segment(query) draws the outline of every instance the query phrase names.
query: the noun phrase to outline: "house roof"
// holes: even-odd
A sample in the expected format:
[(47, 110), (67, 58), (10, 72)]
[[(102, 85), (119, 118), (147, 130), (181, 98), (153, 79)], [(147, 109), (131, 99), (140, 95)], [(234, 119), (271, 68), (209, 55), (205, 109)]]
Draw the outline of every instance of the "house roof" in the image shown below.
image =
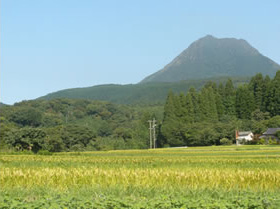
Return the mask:
[(268, 128), (266, 132), (263, 133), (263, 135), (273, 135), (278, 131), (280, 131), (280, 128)]
[(250, 131), (240, 131), (239, 133), (238, 131), (238, 136), (247, 136), (253, 132)]

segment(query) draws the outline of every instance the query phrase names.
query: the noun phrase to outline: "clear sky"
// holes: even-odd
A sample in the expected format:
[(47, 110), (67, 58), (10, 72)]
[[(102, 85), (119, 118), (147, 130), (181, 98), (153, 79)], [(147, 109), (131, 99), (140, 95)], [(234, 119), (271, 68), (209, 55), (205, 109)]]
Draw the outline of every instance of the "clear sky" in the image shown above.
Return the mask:
[(145, 77), (161, 69), (194, 41), (208, 34), (212, 35), (218, 38), (231, 37), (244, 39), (266, 56), (280, 64), (280, 0), (236, 0), (232, 1), (220, 0), (183, 0), (179, 1), (173, 0), (166, 1), (162, 0), (69, 0), (1, 0), (0, 15), (1, 26), (0, 47), (0, 101), (9, 104), (25, 100), (34, 99), (48, 93), (68, 88), (83, 87), (111, 83), (122, 84), (137, 83)]

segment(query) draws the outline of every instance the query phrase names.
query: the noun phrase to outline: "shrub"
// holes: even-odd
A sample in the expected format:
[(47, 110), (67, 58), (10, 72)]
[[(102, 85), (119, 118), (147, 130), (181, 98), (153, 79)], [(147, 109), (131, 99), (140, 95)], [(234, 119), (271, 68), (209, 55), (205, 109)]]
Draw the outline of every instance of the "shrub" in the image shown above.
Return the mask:
[(269, 139), (268, 144), (271, 145), (277, 145), (277, 141), (274, 137), (274, 139)]
[(259, 144), (259, 140), (254, 139), (250, 141), (248, 141), (244, 144), (249, 145), (255, 145)]
[(220, 138), (220, 144), (223, 145), (231, 145), (232, 144), (232, 140), (230, 140), (226, 138), (222, 138), (221, 140)]
[(261, 145), (265, 145), (266, 144), (266, 140), (263, 138), (262, 137), (259, 141), (260, 146)]

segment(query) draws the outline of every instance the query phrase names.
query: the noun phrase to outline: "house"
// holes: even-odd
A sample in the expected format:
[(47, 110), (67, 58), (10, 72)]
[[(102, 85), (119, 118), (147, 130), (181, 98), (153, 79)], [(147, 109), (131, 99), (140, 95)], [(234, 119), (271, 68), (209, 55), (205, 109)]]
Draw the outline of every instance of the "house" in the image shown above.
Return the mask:
[(268, 128), (266, 132), (264, 132), (262, 136), (259, 137), (262, 138), (263, 138), (267, 140), (271, 139), (275, 139), (279, 141), (280, 139), (276, 137), (276, 132), (280, 131), (280, 128)]
[(245, 142), (252, 141), (254, 136), (252, 132), (250, 131), (237, 131), (236, 134), (236, 144), (239, 145), (244, 143)]

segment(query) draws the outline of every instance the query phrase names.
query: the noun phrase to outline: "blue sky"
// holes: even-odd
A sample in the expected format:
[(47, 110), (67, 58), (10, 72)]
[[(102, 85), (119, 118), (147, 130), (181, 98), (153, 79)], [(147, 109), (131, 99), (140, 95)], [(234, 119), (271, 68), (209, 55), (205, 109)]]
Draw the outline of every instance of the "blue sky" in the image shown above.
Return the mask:
[(208, 34), (221, 38), (228, 37), (241, 38), (246, 40), (264, 55), (280, 64), (280, 0), (260, 1), (254, 0), (217, 1), (159, 0), (146, 0), (132, 1), (114, 0), (110, 1), (102, 0), (1, 0), (0, 15), (1, 27), (0, 44), (0, 101), (9, 104), (25, 100), (34, 99), (48, 93), (68, 88), (81, 87), (113, 83), (122, 84), (137, 83), (148, 75), (161, 69), (194, 41)]

